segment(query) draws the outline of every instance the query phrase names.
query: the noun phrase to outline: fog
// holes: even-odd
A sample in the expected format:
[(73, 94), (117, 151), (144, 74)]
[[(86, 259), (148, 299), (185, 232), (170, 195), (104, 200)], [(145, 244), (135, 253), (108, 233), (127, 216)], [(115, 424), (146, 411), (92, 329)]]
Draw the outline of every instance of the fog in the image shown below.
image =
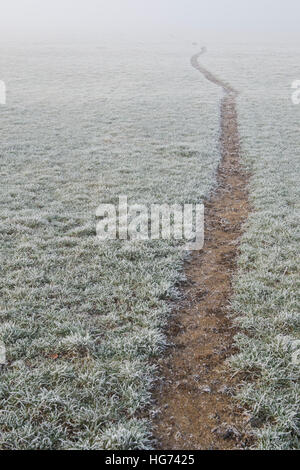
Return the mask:
[(206, 34), (248, 35), (254, 38), (258, 36), (272, 36), (277, 35), (294, 37), (298, 36), (300, 13), (300, 0), (41, 0), (1, 0), (0, 23), (0, 36), (2, 41), (14, 39), (59, 39), (66, 38), (79, 40), (97, 38), (104, 34), (123, 35), (134, 37), (145, 35), (188, 33), (193, 34), (201, 33)]

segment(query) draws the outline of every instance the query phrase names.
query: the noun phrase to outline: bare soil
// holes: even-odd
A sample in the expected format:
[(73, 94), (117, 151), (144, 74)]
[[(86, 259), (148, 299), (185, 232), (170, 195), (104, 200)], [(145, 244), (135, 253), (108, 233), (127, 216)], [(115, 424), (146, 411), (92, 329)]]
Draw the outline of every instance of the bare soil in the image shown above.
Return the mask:
[(247, 414), (237, 404), (233, 396), (238, 383), (238, 377), (232, 375), (226, 360), (236, 352), (233, 342), (236, 331), (229, 317), (232, 289), (231, 280), (235, 270), (242, 227), (247, 218), (250, 209), (247, 189), (248, 177), (240, 163), (240, 149), (235, 98), (238, 94), (231, 86), (216, 77), (208, 71), (197, 61), (203, 50), (191, 58), (191, 64), (209, 80), (223, 88), (225, 95), (221, 102), (221, 133), (220, 137), (222, 157), (218, 168), (216, 189), (205, 206), (205, 242), (203, 250), (193, 252), (192, 259), (186, 264), (185, 271), (188, 283), (181, 288), (185, 300), (175, 307), (169, 327), (168, 338), (171, 345), (167, 354), (159, 363), (160, 377), (154, 393), (154, 398), (161, 411), (154, 420), (153, 427), (158, 449), (172, 450), (187, 449), (228, 449), (247, 448), (250, 443), (247, 430)]

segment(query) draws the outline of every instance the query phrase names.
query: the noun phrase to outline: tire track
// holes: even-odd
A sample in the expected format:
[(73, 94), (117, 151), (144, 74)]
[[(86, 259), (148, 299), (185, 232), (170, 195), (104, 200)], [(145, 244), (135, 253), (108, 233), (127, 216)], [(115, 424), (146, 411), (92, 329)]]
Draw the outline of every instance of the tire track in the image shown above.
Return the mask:
[(166, 356), (159, 363), (160, 379), (154, 392), (154, 397), (160, 411), (153, 424), (154, 434), (158, 449), (225, 449), (244, 448), (249, 445), (247, 417), (243, 409), (239, 408), (232, 396), (238, 384), (238, 378), (231, 375), (226, 360), (236, 352), (233, 344), (236, 331), (228, 316), (232, 291), (231, 283), (232, 275), (236, 268), (236, 260), (242, 228), (250, 210), (247, 190), (248, 176), (242, 168), (240, 162), (240, 150), (236, 104), (235, 100), (238, 93), (233, 87), (216, 77), (199, 63), (198, 59), (207, 50), (203, 49), (191, 58), (191, 65), (196, 69), (208, 80), (221, 87), (225, 94), (221, 101), (220, 137), (221, 151), (221, 159), (217, 174), (217, 187), (205, 207), (205, 241), (203, 250), (192, 254), (192, 258), (185, 268), (187, 283), (182, 289), (184, 300), (180, 305), (176, 305), (168, 333), (169, 342), (173, 345)]

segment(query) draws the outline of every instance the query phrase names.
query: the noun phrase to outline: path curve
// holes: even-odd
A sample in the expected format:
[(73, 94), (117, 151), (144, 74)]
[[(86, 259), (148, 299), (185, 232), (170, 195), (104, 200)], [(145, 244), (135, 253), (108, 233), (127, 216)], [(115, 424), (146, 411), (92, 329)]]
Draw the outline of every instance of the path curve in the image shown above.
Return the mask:
[(221, 124), (220, 138), (221, 148), (221, 159), (217, 174), (217, 186), (205, 207), (205, 240), (203, 250), (193, 252), (191, 261), (185, 265), (187, 284), (181, 290), (185, 300), (180, 304), (175, 304), (167, 335), (169, 342), (173, 345), (159, 364), (160, 379), (154, 392), (154, 398), (160, 411), (153, 423), (153, 430), (158, 449), (178, 450), (183, 449), (231, 449), (248, 447), (250, 443), (246, 416), (243, 409), (238, 407), (232, 396), (238, 384), (238, 377), (233, 377), (226, 360), (235, 353), (234, 340), (235, 330), (228, 315), (232, 293), (231, 279), (235, 270), (242, 227), (248, 216), (250, 210), (247, 191), (248, 177), (240, 163), (240, 150), (236, 104), (235, 99), (238, 93), (233, 87), (215, 76), (199, 63), (198, 59), (207, 49), (203, 49), (191, 58), (191, 65), (200, 72), (206, 79), (223, 88), (225, 94), (220, 104)]
[(191, 65), (201, 73), (203, 74), (205, 78), (213, 83), (218, 86), (222, 87), (225, 93), (231, 95), (235, 98), (238, 94), (238, 91), (236, 90), (229, 84), (220, 79), (213, 74), (202, 65), (200, 64), (198, 60), (200, 56), (207, 52), (207, 49), (204, 47), (202, 47), (201, 51), (191, 57)]

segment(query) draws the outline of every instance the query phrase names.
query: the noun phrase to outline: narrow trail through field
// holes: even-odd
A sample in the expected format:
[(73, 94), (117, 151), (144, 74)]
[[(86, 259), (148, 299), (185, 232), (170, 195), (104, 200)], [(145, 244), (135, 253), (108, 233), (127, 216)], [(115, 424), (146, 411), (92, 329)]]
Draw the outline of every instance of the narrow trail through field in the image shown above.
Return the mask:
[(245, 448), (250, 444), (247, 435), (246, 416), (236, 403), (232, 396), (237, 383), (237, 378), (232, 376), (226, 361), (234, 352), (233, 339), (236, 332), (228, 316), (232, 292), (231, 281), (235, 267), (242, 227), (249, 213), (248, 193), (247, 189), (248, 177), (240, 163), (240, 150), (236, 106), (235, 99), (238, 93), (229, 85), (216, 77), (198, 62), (199, 56), (205, 52), (204, 47), (201, 52), (191, 57), (191, 64), (210, 81), (223, 88), (225, 95), (221, 102), (221, 161), (218, 168), (216, 189), (205, 207), (205, 243), (202, 251), (194, 252), (191, 260), (186, 266), (187, 285), (183, 287), (184, 301), (177, 306), (170, 325), (169, 340), (173, 345), (165, 358), (160, 361), (160, 373), (161, 379), (154, 393), (154, 397), (161, 412), (154, 421), (154, 435), (159, 449), (224, 449)]

